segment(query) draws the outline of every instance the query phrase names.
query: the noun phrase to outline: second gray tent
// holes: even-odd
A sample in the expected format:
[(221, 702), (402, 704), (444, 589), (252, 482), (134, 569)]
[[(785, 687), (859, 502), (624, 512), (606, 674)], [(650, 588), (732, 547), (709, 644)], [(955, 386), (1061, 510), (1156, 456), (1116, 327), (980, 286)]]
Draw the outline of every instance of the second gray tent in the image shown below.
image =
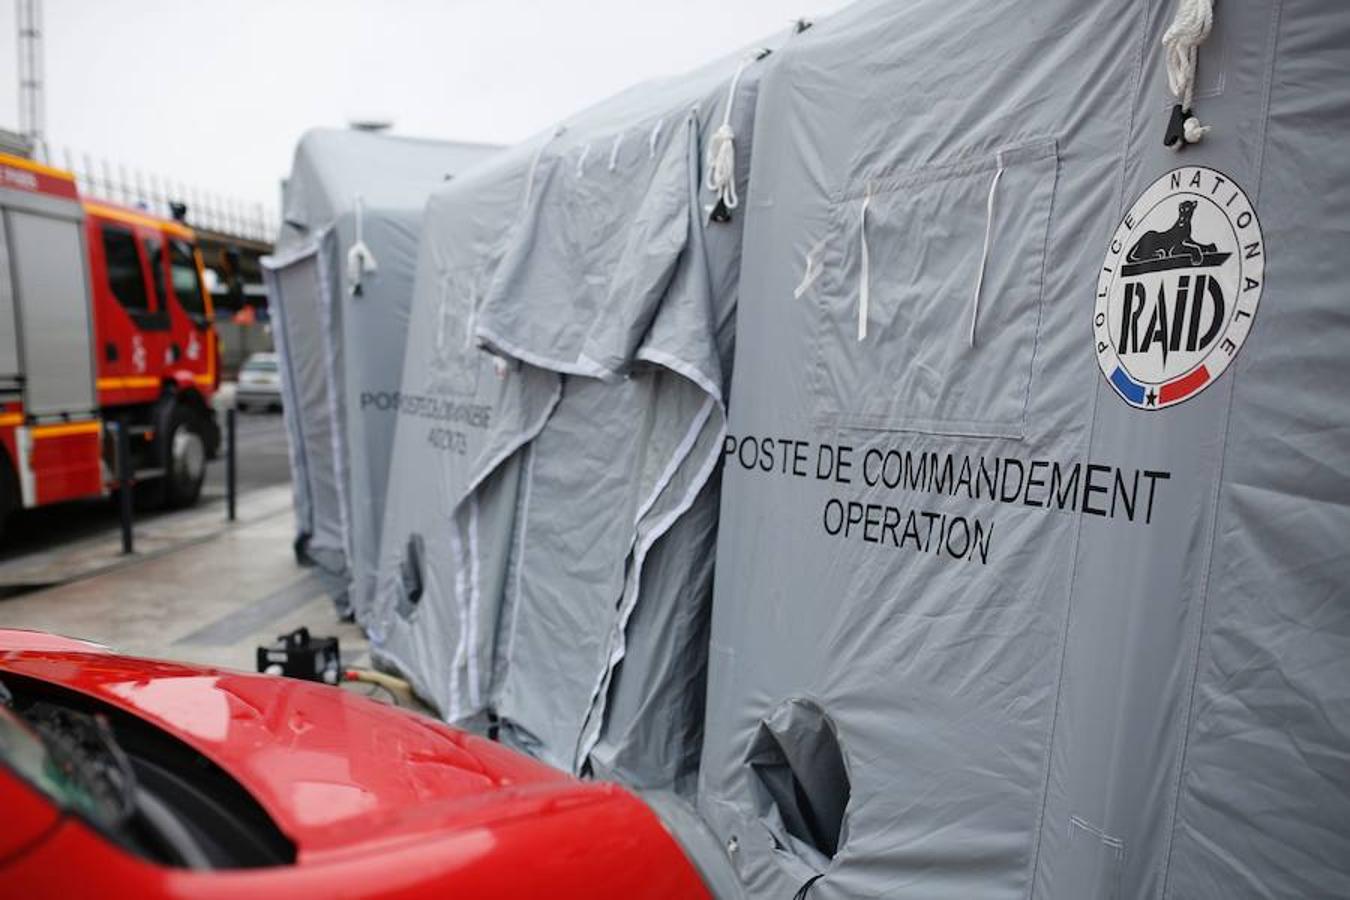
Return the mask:
[(493, 154), (494, 147), (403, 138), (352, 130), (310, 130), (300, 141), (283, 194), (283, 224), (275, 254), (264, 262), (280, 362), (297, 518), (297, 552), (347, 580), (348, 588), (339, 598), (339, 608), (363, 618), (374, 592), (374, 575), (413, 280), (420, 223), (428, 194), (452, 175)]

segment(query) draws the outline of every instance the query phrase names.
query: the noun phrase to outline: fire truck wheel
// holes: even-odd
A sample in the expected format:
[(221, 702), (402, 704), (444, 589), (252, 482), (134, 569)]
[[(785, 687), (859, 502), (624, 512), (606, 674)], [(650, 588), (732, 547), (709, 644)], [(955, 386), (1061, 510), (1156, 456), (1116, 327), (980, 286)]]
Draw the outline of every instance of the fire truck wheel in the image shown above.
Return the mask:
[(171, 415), (168, 431), (168, 463), (163, 482), (166, 505), (170, 507), (186, 507), (195, 503), (200, 493), (205, 474), (206, 454), (205, 428), (199, 413), (191, 407), (180, 405), (175, 407)]

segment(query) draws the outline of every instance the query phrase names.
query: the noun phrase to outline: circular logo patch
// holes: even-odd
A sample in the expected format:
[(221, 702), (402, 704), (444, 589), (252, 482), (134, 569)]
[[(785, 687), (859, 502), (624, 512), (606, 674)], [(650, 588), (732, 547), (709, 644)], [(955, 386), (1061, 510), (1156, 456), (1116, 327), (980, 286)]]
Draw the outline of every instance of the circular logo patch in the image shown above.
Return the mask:
[(1146, 410), (1160, 409), (1189, 399), (1218, 379), (1240, 350), (1254, 321), (1263, 284), (1264, 250), (1260, 226), (1248, 197), (1228, 176), (1207, 167), (1179, 167), (1156, 180), (1135, 202), (1116, 229), (1101, 270), (1094, 313), (1094, 342), (1101, 370), (1113, 388), (1129, 405)]

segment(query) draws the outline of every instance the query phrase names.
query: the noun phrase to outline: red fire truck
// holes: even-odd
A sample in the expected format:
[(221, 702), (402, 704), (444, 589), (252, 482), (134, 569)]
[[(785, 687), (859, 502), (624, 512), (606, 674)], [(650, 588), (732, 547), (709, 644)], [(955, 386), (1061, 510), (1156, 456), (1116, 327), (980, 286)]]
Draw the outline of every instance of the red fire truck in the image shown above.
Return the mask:
[(197, 501), (207, 460), (216, 454), (221, 437), (210, 402), (218, 385), (218, 347), (194, 233), (182, 224), (119, 207), (81, 200), (71, 173), (0, 153), (0, 458), (0, 521), (17, 509), (106, 494), (111, 490), (115, 448), (109, 423), (128, 429), (139, 504), (181, 506)]

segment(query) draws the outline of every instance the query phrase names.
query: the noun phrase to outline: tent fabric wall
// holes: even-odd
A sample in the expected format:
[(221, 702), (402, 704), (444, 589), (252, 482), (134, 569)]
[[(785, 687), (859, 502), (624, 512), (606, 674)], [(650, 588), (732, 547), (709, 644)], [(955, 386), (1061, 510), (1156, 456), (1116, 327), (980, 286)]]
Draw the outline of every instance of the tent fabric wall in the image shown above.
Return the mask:
[(346, 568), (346, 544), (340, 516), (339, 483), (334, 456), (334, 434), (329, 397), (329, 381), (321, 298), (334, 289), (327, 281), (332, 276), (335, 238), (330, 230), (321, 230), (306, 241), (296, 243), (270, 259), (264, 268), (282, 374), (283, 413), (288, 437), (288, 449), (297, 528), (296, 553), (315, 562), (331, 572), (342, 573)]
[[(706, 399), (697, 386), (654, 370), (606, 380), (582, 374), (598, 364), (584, 354), (589, 332), (599, 318), (623, 316), (625, 301), (674, 307), (667, 290), (684, 260), (693, 224), (691, 187), (699, 151), (691, 118), (671, 127), (659, 154), (651, 155), (638, 139), (655, 126), (650, 116), (622, 125), (628, 134), (596, 141), (608, 149), (624, 138), (638, 150), (609, 171), (602, 153), (591, 171), (573, 163), (588, 146), (575, 133), (563, 136), (537, 191), (516, 253), (508, 257), (478, 316), (478, 332), (499, 349), (530, 363), (563, 374), (559, 402), (531, 443), (529, 503), (522, 507), (520, 529), (529, 536), (517, 561), (514, 603), (500, 707), (506, 734), (562, 768), (578, 769), (580, 733), (603, 678), (636, 522), (663, 488), (662, 472), (681, 463), (682, 441)], [(708, 309), (701, 272), (682, 281), (692, 290), (686, 299), (696, 315)], [(548, 303), (561, 292), (570, 302)]]
[[(283, 289), (271, 278), (284, 317), (290, 304), (315, 309), (317, 320), (290, 328), (281, 348), (283, 379), (309, 372), (313, 379), (287, 408), (292, 446), (304, 447), (292, 461), (317, 467), (314, 476), (292, 468), (296, 484), (319, 480), (334, 487), (310, 498), (300, 540), (311, 558), (350, 579), (338, 606), (364, 620), (372, 601), (390, 453), (420, 225), (426, 197), (447, 178), (496, 152), (492, 147), (401, 138), (363, 132), (318, 129), (307, 133), (299, 143), (284, 194), (284, 224), (278, 244), (278, 257), (313, 247), (318, 234), (331, 234), (331, 245), (314, 258), (322, 270), (321, 293), (304, 296)], [(353, 280), (348, 258), (358, 237), (372, 253), (376, 267)], [(306, 433), (328, 433), (332, 449), (304, 440)], [(316, 547), (314, 528), (326, 532)]]
[[(610, 770), (658, 787), (691, 786), (699, 739), (703, 643), (696, 638), (706, 619), (717, 491), (708, 485), (720, 448), (723, 368), (729, 364), (740, 221), (707, 222), (713, 196), (701, 185), (703, 146), (723, 116), (737, 74), (731, 122), (738, 130), (738, 180), (746, 185), (759, 57), (747, 51), (683, 77), (639, 86), (580, 115), (438, 192), (430, 204), (404, 374), (403, 395), (426, 394), (442, 370), (440, 389), (400, 415), (381, 564), (381, 618), (372, 635), (377, 655), (410, 675), (449, 720), (473, 724), (489, 712), (500, 714), (503, 737), (566, 769), (583, 770), (592, 749), (603, 747)], [(407, 563), (414, 533), (444, 551), (422, 564), (429, 570), (416, 608), (407, 603)], [(475, 411), (452, 429), (451, 452), (435, 452), (429, 412), (457, 405)], [(655, 630), (638, 636), (645, 652), (623, 662), (631, 624)], [(453, 333), (456, 352), (436, 353), (440, 332)], [(626, 721), (604, 713), (611, 699)]]
[[(1039, 4), (864, 0), (755, 58), (742, 53), (683, 77), (639, 86), (486, 161), (433, 192), (421, 234), (396, 395), (375, 592), (362, 616), (376, 659), (403, 672), (447, 720), (487, 729), (561, 767), (693, 797), (700, 820), (663, 792), (670, 827), (713, 832), (685, 845), (721, 848), (748, 897), (1156, 897), (1350, 896), (1350, 693), (1345, 535), (1350, 532), (1346, 311), (1337, 293), (1350, 165), (1341, 145), (1350, 120), (1350, 8), (1325, 0), (1220, 6), (1199, 55), (1196, 113), (1213, 131), (1178, 151), (1161, 143), (1171, 104), (1160, 43), (1175, 7), (1161, 0)], [(352, 233), (302, 209), (319, 190), (298, 178), (292, 192), (307, 228), (272, 274), (296, 410), (320, 403), (326, 365), (358, 355), (341, 267)], [(298, 514), (314, 548), (347, 542), (332, 511), (341, 457), (319, 422), (292, 417)], [(704, 157), (731, 90), (741, 204), (729, 223), (711, 220)], [(333, 309), (314, 298), (327, 270)]]
[[(1350, 531), (1346, 308), (1339, 273), (1350, 160), (1340, 148), (1350, 119), (1350, 7), (1322, 0), (1216, 5), (1214, 31), (1200, 49), (1196, 113), (1213, 131), (1178, 152), (1161, 143), (1171, 104), (1159, 42), (1175, 10), (1165, 2), (1006, 4), (862, 2), (824, 20), (773, 57), (761, 84), (745, 237), (710, 643), (707, 719), (697, 802), (751, 896), (832, 898), (1337, 896), (1350, 893), (1350, 727), (1346, 536)], [(1261, 296), (1244, 346), (1213, 344), (1224, 373), (1166, 410), (1126, 399), (1097, 359), (1111, 345), (1094, 314), (1142, 198), (1159, 185), (1173, 235), (1192, 222), (1196, 245), (1217, 242), (1250, 276), (1228, 292), (1230, 323), (1252, 315), (1248, 291)], [(1173, 265), (1195, 265), (1189, 253), (1159, 251)], [(980, 471), (999, 465), (999, 476), (982, 490)]]
[[(733, 110), (742, 116), (741, 158), (748, 161), (758, 54), (747, 52), (672, 82), (642, 110), (620, 109), (610, 121), (587, 129), (573, 128), (554, 142), (514, 257), (509, 255), (479, 313), (477, 331), (491, 347), (564, 375), (559, 402), (531, 445), (528, 494), (519, 529), (531, 539), (520, 543), (499, 713), (505, 738), (564, 768), (584, 771), (606, 725), (610, 742), (632, 756), (626, 774), (635, 783), (666, 787), (690, 786), (700, 713), (687, 694), (670, 690), (702, 672), (703, 648), (670, 631), (648, 636), (647, 655), (625, 655), (632, 613), (639, 604), (661, 615), (697, 618), (706, 605), (706, 579), (699, 564), (711, 550), (712, 527), (667, 533), (697, 501), (713, 501), (702, 489), (716, 461), (722, 426), (722, 356), (717, 326), (734, 302), (734, 292), (712, 297), (707, 244), (739, 241), (738, 228), (706, 218), (710, 195), (701, 186), (703, 148), (723, 113), (731, 85), (738, 87)], [(606, 707), (621, 681), (644, 699), (611, 709), (634, 717), (622, 722)], [(646, 569), (646, 560), (659, 544), (661, 552), (692, 564)], [(548, 302), (567, 284), (566, 304)]]
[[(428, 201), (420, 244), (394, 436), (375, 604), (368, 626), (374, 658), (404, 674), (444, 718), (466, 724), (488, 707), (483, 698), (491, 686), (498, 621), (497, 606), (512, 541), (521, 457), (514, 447), (491, 443), (493, 429), (504, 418), (524, 429), (551, 409), (553, 379), (544, 373), (505, 364), (477, 347), (472, 337), (473, 310), (502, 255), (507, 236), (518, 218), (539, 148), (537, 142), (508, 149), (438, 189)], [(497, 460), (492, 477), (474, 484), (480, 460)], [(459, 508), (472, 483), (477, 489), (477, 504)], [(478, 568), (471, 572), (464, 553), (477, 550)]]

